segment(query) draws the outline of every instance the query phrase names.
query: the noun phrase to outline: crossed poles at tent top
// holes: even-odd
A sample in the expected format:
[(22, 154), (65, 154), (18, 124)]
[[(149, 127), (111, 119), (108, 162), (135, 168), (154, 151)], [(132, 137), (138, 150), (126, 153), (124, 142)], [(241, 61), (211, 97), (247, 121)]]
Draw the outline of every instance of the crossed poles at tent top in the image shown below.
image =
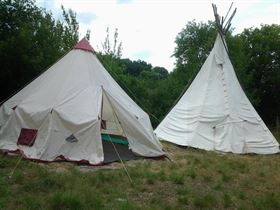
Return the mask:
[(222, 38), (222, 41), (228, 55), (229, 55), (228, 49), (226, 44), (224, 40), (224, 37), (230, 28), (231, 26), (231, 21), (236, 13), (237, 9), (238, 8), (235, 8), (231, 15), (227, 20), (227, 18), (231, 9), (232, 9), (233, 2), (232, 2), (230, 7), (225, 17), (224, 16), (220, 16), (217, 11), (217, 6), (214, 4), (212, 4), (213, 12), (214, 12), (215, 20), (218, 31)]
[(217, 6), (214, 4), (212, 4), (213, 12), (214, 12), (215, 20), (218, 30), (218, 31), (224, 35), (227, 33), (231, 26), (231, 21), (236, 13), (237, 9), (238, 8), (235, 8), (230, 17), (227, 19), (229, 13), (232, 8), (233, 3), (231, 3), (231, 5), (225, 17), (224, 16), (220, 16), (217, 11)]

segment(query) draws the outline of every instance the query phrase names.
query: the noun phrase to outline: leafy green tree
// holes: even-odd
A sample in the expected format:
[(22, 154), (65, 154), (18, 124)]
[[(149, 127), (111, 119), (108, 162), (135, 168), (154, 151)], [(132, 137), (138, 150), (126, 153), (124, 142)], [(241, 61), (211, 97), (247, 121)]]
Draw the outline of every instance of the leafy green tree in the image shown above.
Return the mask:
[(252, 81), (252, 73), (249, 71), (247, 71), (249, 58), (242, 40), (240, 35), (232, 36), (233, 35), (229, 35), (225, 38), (227, 38), (227, 43), (229, 50), (229, 55), (238, 79), (241, 85), (247, 96), (253, 105), (257, 105), (259, 103), (260, 99), (257, 94), (255, 90), (255, 89), (250, 88)]
[(142, 71), (147, 71), (147, 72), (152, 70), (152, 65), (145, 62), (145, 61), (140, 60), (134, 61), (129, 60), (131, 59), (124, 59), (124, 64), (125, 72), (126, 72), (131, 75), (135, 76), (139, 76), (140, 75)]
[(38, 75), (46, 68), (64, 54), (71, 49), (78, 40), (78, 24), (76, 20), (76, 16), (74, 12), (70, 10), (67, 13), (62, 7), (63, 15), (63, 20), (56, 21), (52, 16), (52, 14), (37, 6), (33, 0), (2, 0), (0, 3), (0, 52), (1, 66), (2, 64), (0, 75), (0, 99), (1, 101), (5, 99), (13, 93), (23, 87), (28, 82)]
[(258, 111), (261, 116), (267, 123), (272, 124), (276, 123), (277, 116), (280, 116), (280, 46), (280, 25), (273, 24), (271, 25), (263, 25), (259, 28), (252, 29), (247, 29), (243, 31), (240, 37), (243, 42), (244, 47), (243, 49), (246, 55), (247, 61), (246, 70), (251, 76), (251, 82), (249, 86), (249, 91), (255, 92), (255, 94), (258, 98), (258, 103), (255, 104)]
[(167, 78), (168, 76), (168, 71), (163, 67), (162, 67), (157, 66), (153, 68), (153, 71), (159, 75), (159, 78)]
[(178, 34), (175, 41), (176, 45), (174, 55), (176, 59), (176, 67), (175, 71), (181, 71), (186, 72), (191, 71), (194, 69), (200, 69), (201, 66), (206, 59), (213, 45), (217, 32), (216, 27), (214, 23), (209, 21), (208, 23), (196, 23), (193, 19), (193, 21), (187, 23), (186, 27)]
[(116, 27), (114, 33), (113, 45), (111, 44), (110, 39), (110, 32), (109, 27), (107, 27), (106, 32), (106, 36), (104, 42), (102, 44), (102, 49), (103, 47), (102, 54), (107, 55), (109, 55), (113, 57), (120, 58), (122, 55), (122, 42), (119, 42), (118, 37), (119, 35), (118, 30)]

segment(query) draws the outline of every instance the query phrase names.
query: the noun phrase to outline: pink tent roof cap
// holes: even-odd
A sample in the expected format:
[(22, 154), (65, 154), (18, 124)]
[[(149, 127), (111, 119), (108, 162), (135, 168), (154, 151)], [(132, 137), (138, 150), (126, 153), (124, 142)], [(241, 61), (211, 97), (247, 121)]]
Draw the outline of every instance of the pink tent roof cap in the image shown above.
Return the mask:
[(74, 49), (80, 49), (86, 51), (92, 52), (94, 53), (95, 51), (92, 46), (91, 46), (86, 38), (83, 38), (82, 40), (77, 43), (74, 47)]

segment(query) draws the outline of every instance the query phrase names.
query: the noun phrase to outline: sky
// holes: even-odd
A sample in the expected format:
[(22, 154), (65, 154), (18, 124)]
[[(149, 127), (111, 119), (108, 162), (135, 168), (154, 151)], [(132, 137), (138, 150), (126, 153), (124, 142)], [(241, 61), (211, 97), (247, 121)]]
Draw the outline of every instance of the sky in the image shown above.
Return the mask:
[(213, 12), (211, 4), (216, 3), (219, 15), (225, 16), (232, 1), (233, 3), (233, 8), (237, 7), (237, 12), (232, 21), (233, 33), (237, 34), (242, 32), (244, 28), (258, 27), (262, 24), (280, 24), (280, 0), (180, 0), (37, 0), (38, 6), (43, 7), (52, 12), (56, 20), (62, 17), (61, 4), (67, 9), (72, 9), (77, 15), (77, 19), (79, 23), (79, 39), (85, 36), (88, 29), (91, 31), (90, 42), (95, 50), (100, 51), (106, 36), (106, 28), (109, 27), (112, 41), (115, 28), (117, 28), (119, 33), (119, 41), (121, 41), (123, 46), (122, 57), (134, 60), (143, 60), (155, 66), (165, 67), (168, 71), (172, 71), (174, 67), (175, 59), (172, 55), (176, 46), (175, 41), (176, 36), (185, 26), (190, 21), (194, 20), (198, 22), (203, 21), (214, 20)]

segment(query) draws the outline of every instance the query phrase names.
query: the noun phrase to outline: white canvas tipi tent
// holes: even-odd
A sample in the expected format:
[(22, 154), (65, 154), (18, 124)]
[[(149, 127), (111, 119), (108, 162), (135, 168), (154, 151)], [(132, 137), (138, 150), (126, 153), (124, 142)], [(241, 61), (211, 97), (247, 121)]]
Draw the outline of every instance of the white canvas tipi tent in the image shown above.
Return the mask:
[(134, 154), (147, 157), (154, 157), (163, 155), (162, 147), (154, 133), (148, 116), (121, 88), (114, 80), (100, 63), (95, 54), (93, 49), (89, 44), (87, 40), (83, 39), (71, 51), (36, 79), (0, 106), (0, 149), (7, 151), (20, 151), (26, 158), (47, 161), (53, 161), (62, 156), (65, 160), (78, 161), (86, 161), (91, 164), (101, 164), (104, 160), (104, 154), (101, 134), (109, 134), (112, 136), (122, 136)]
[(279, 152), (279, 145), (278, 143), (255, 110), (246, 96), (239, 83), (228, 55), (224, 37), (222, 33), (218, 33), (214, 46), (208, 57), (199, 72), (190, 86), (175, 106), (158, 126), (155, 132), (160, 139), (184, 146), (189, 146), (202, 149), (236, 153), (247, 153), (270, 154)]

